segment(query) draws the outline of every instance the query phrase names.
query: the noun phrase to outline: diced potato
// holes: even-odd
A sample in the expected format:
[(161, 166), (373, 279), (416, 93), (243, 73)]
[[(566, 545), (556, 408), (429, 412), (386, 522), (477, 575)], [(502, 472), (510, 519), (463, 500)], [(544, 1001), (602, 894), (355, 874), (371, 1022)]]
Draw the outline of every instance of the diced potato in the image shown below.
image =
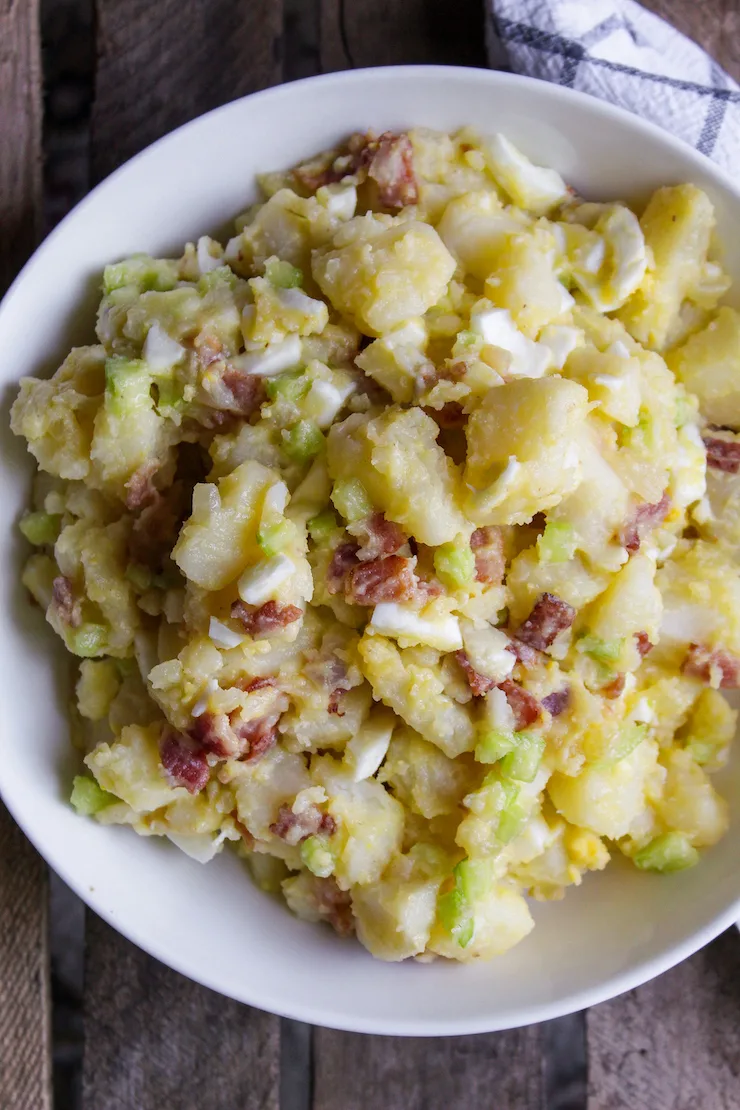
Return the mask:
[(738, 713), (717, 690), (709, 688), (701, 692), (694, 705), (681, 737), (682, 741), (694, 760), (709, 771), (717, 770), (724, 765), (728, 757), (729, 747), (736, 734)]
[(487, 191), (466, 194), (449, 202), (438, 227), (441, 238), (464, 272), (471, 274), (483, 281), (498, 269), (503, 251), (510, 236), (526, 228), (526, 221), (517, 213), (505, 209), (494, 193)]
[(706, 328), (690, 336), (685, 343), (667, 356), (668, 365), (689, 390), (698, 396), (702, 410), (709, 420), (732, 426), (740, 425), (740, 314), (732, 308), (722, 307)]
[(606, 642), (622, 642), (622, 650), (618, 660), (614, 660), (615, 670), (635, 670), (641, 661), (634, 637), (639, 632), (646, 633), (651, 644), (658, 641), (663, 607), (661, 595), (655, 584), (655, 561), (648, 556), (638, 552), (632, 556), (624, 566), (612, 579), (607, 588), (598, 599), (583, 615), (584, 623), (590, 634)]
[(80, 666), (80, 673), (76, 686), (77, 707), (82, 716), (97, 722), (107, 716), (112, 702), (120, 688), (121, 680), (118, 668), (113, 660), (99, 660), (85, 659)]
[(578, 610), (598, 596), (607, 586), (610, 577), (602, 570), (588, 568), (579, 554), (573, 559), (559, 563), (541, 563), (535, 546), (522, 552), (512, 560), (507, 578), (510, 614), (513, 620), (520, 622), (526, 619), (541, 593), (551, 592)]
[(420, 321), (410, 321), (407, 325), (371, 343), (357, 356), (356, 365), (388, 391), (397, 403), (410, 403), (414, 397), (417, 387), (417, 376), (422, 369), (431, 365), (423, 349), (426, 339), (426, 331)]
[(459, 759), (451, 759), (435, 746), (409, 728), (395, 730), (380, 776), (391, 788), (396, 796), (406, 807), (428, 819), (454, 813), (467, 793), (472, 789), (478, 773), (474, 763)]
[(647, 245), (653, 254), (654, 264), (640, 287), (619, 312), (619, 318), (638, 342), (659, 351), (663, 349), (669, 333), (675, 325), (683, 302), (700, 284), (714, 221), (713, 207), (707, 195), (693, 184), (661, 187), (653, 195), (640, 221)]
[(265, 753), (261, 758), (252, 762), (239, 763), (235, 771), (234, 788), (239, 819), (254, 837), (261, 841), (269, 841), (273, 843), (276, 839), (269, 829), (276, 820), (280, 806), (284, 804), (292, 805), (300, 791), (307, 789), (312, 785), (303, 755), (287, 752), (278, 746)]
[[(427, 864), (421, 849), (429, 846), (419, 845), (408, 854), (395, 858), (380, 880), (374, 886), (354, 887), (352, 893), (353, 914), (359, 939), (372, 954), (383, 960), (396, 961), (420, 954), (425, 950), (435, 920), (439, 887), (449, 867), (441, 853), (437, 853), (441, 858), (436, 868)], [(434, 853), (428, 852), (429, 857), (434, 858)]]
[(535, 926), (525, 899), (518, 892), (502, 882), (493, 882), (472, 904), (473, 922), (472, 936), (465, 948), (437, 922), (432, 932), (429, 944), (429, 950), (443, 956), (465, 962), (481, 959), (489, 959), (493, 956), (503, 954), (525, 937)]
[(378, 336), (425, 312), (441, 297), (455, 269), (455, 262), (436, 231), (427, 224), (403, 221), (387, 226), (371, 215), (352, 219), (334, 238), (334, 249), (313, 255), (313, 276), (334, 307), (349, 317), (365, 333)]
[(681, 544), (672, 558), (659, 568), (656, 578), (656, 585), (663, 596), (664, 612), (661, 628), (661, 644), (670, 642), (678, 644), (700, 643), (711, 648), (723, 647), (732, 653), (740, 655), (740, 581), (729, 558), (718, 545), (702, 541)]
[(591, 401), (596, 402), (601, 412), (622, 424), (631, 427), (638, 423), (641, 398), (640, 383), (640, 365), (637, 359), (630, 357), (621, 357), (617, 353), (600, 352), (588, 347), (582, 347), (570, 353), (564, 371), (566, 376), (586, 387)]
[(99, 744), (84, 760), (101, 787), (124, 801), (138, 814), (148, 814), (186, 795), (184, 787), (173, 787), (168, 780), (160, 763), (158, 746), (161, 729), (160, 723), (144, 727), (133, 725), (123, 729), (121, 735), (111, 744)]
[(587, 414), (588, 394), (582, 386), (559, 377), (538, 380), (516, 380), (492, 390), (470, 417), (467, 427), (466, 512), (477, 525), (526, 523), (538, 512), (551, 508), (576, 488), (581, 477), (581, 470), (573, 442)]
[(689, 752), (679, 749), (672, 749), (660, 758), (667, 772), (663, 788), (655, 807), (659, 817), (669, 829), (681, 831), (687, 835), (695, 847), (708, 846), (717, 842), (727, 830), (729, 822), (727, 804), (715, 791), (702, 768), (695, 763)]
[(357, 478), (363, 483), (374, 505), (423, 543), (435, 546), (450, 541), (470, 527), (459, 508), (460, 484), (458, 469), (436, 442), (438, 428), (434, 421), (419, 408), (402, 410), (391, 407), (382, 415), (373, 419), (357, 414), (332, 427), (327, 440), (327, 457), (331, 478)]
[(533, 338), (539, 330), (567, 313), (574, 300), (555, 275), (553, 264), (556, 243), (551, 233), (540, 226), (525, 234), (513, 234), (507, 238), (495, 270), (485, 283), (485, 295), (497, 307), (509, 310), (518, 327)]

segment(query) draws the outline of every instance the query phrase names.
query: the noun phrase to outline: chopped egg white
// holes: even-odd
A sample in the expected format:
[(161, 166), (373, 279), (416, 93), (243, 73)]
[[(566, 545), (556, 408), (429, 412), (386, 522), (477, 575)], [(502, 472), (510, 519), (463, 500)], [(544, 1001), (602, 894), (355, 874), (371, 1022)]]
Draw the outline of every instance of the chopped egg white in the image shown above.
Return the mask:
[(354, 383), (348, 380), (345, 384), (339, 385), (318, 378), (313, 383), (305, 401), (306, 414), (322, 428), (330, 426), (349, 397), (355, 390)]
[(202, 715), (206, 711), (211, 694), (218, 688), (219, 684), (215, 678), (211, 678), (207, 682), (201, 695), (192, 707), (191, 713), (194, 718)]
[(355, 186), (351, 184), (345, 185), (338, 183), (320, 187), (317, 193), (317, 199), (327, 210), (331, 215), (343, 220), (349, 220), (354, 216), (357, 203), (357, 191)]
[(516, 204), (538, 214), (543, 214), (566, 199), (569, 191), (561, 176), (555, 170), (535, 165), (502, 134), (498, 133), (483, 143), (483, 150), (488, 168), (499, 185), (509, 194)]
[(471, 329), (481, 335), (486, 343), (503, 349), (511, 354), (511, 363), (507, 372), (508, 377), (537, 378), (542, 377), (550, 364), (551, 353), (548, 347), (540, 345), (522, 334), (514, 323), (508, 309), (491, 309), (471, 314)]
[(159, 322), (155, 320), (150, 327), (147, 333), (143, 348), (143, 358), (154, 373), (170, 369), (185, 356), (185, 348), (165, 332)]
[(209, 624), (209, 638), (219, 647), (226, 649), (232, 649), (237, 647), (244, 643), (246, 637), (237, 633), (215, 617), (211, 617)]
[[(203, 236), (198, 239), (196, 252), (198, 267), (201, 275), (219, 268), (223, 264), (223, 259), (221, 256), (221, 246), (207, 236)], [(219, 251), (218, 255), (213, 253), (213, 247)]]
[(282, 341), (270, 344), (260, 351), (237, 356), (231, 360), (233, 366), (247, 373), (258, 376), (272, 376), (294, 367), (300, 362), (302, 353), (302, 344), (300, 338), (294, 334)]
[(464, 649), (473, 668), (477, 671), (498, 682), (509, 676), (514, 669), (515, 657), (507, 648), (511, 641), (504, 632), (488, 624), (477, 627), (469, 619), (461, 623), (461, 631)]
[(637, 723), (643, 723), (650, 724), (654, 719), (655, 715), (649, 701), (646, 697), (641, 697), (637, 702), (632, 712), (632, 718)]
[(503, 690), (495, 688), (486, 694), (486, 704), (487, 718), (493, 728), (511, 732), (515, 727), (515, 716)]
[(426, 618), (408, 606), (393, 602), (382, 602), (375, 606), (370, 623), (372, 629), (387, 636), (395, 638), (409, 645), (425, 644), (446, 652), (460, 649), (463, 645), (458, 618), (452, 615), (435, 618)]
[(359, 782), (375, 774), (387, 754), (395, 722), (392, 714), (378, 713), (377, 718), (368, 721), (347, 744), (344, 757), (351, 770), (353, 781)]
[(272, 515), (279, 516), (283, 514), (288, 503), (290, 495), (287, 485), (282, 480), (273, 484), (268, 490), (265, 496), (264, 507), (265, 512)]
[(566, 325), (548, 325), (541, 330), (537, 343), (541, 346), (547, 347), (550, 352), (552, 365), (559, 370), (563, 368), (569, 355), (581, 344), (582, 334), (580, 330), (574, 327)]
[(283, 553), (279, 553), (250, 567), (240, 577), (238, 583), (238, 593), (242, 600), (249, 604), (260, 605), (273, 598), (279, 587), (292, 577), (295, 572), (295, 563)]

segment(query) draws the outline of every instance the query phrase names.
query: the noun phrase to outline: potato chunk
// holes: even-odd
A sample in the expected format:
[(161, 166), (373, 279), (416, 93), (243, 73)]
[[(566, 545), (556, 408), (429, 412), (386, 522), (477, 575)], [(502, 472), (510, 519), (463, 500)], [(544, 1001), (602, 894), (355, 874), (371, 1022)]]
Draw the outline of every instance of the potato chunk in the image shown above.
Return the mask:
[(740, 424), (740, 314), (732, 308), (722, 307), (707, 327), (689, 337), (685, 343), (667, 356), (668, 365), (689, 390), (698, 396), (702, 410), (709, 420), (733, 426)]
[(360, 329), (370, 335), (379, 336), (410, 318), (424, 314), (442, 295), (455, 269), (455, 261), (434, 229), (427, 224), (406, 221), (385, 223), (369, 215), (351, 220), (334, 238), (334, 249), (314, 254), (312, 267), (315, 280), (336, 309), (351, 318)]

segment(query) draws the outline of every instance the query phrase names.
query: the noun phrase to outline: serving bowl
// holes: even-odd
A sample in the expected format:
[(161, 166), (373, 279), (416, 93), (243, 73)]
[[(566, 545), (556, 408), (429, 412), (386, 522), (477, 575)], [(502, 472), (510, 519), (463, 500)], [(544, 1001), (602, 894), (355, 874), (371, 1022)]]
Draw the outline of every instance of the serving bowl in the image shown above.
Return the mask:
[(502, 130), (536, 162), (553, 166), (587, 198), (640, 200), (659, 185), (692, 181), (707, 191), (715, 205), (724, 263), (740, 288), (740, 193), (723, 173), (691, 148), (632, 115), (573, 91), (505, 74), (459, 68), (401, 67), (335, 74), (287, 85), (234, 102), (186, 125), (140, 154), (95, 189), (53, 232), (23, 270), (0, 307), (0, 374), (4, 388), (2, 496), (6, 511), (0, 546), (3, 597), (0, 637), (6, 693), (0, 742), (0, 792), (10, 811), (48, 862), (95, 911), (140, 947), (189, 977), (245, 1003), (316, 1024), (369, 1033), (424, 1035), (477, 1033), (533, 1023), (591, 1005), (647, 981), (704, 945), (740, 915), (740, 877), (735, 846), (740, 830), (740, 759), (736, 758), (717, 780), (734, 813), (730, 832), (692, 871), (670, 876), (651, 876), (617, 860), (557, 903), (533, 905), (536, 929), (509, 954), (487, 964), (382, 964), (354, 942), (338, 939), (325, 927), (300, 921), (252, 884), (241, 861), (228, 852), (203, 867), (163, 840), (138, 838), (127, 828), (101, 826), (77, 816), (67, 802), (77, 759), (69, 743), (65, 714), (70, 666), (39, 612), (31, 610), (18, 583), (22, 548), (12, 524), (26, 502), (33, 461), (8, 431), (7, 411), (21, 375), (51, 373), (71, 345), (91, 341), (103, 265), (138, 250), (167, 255), (204, 232), (219, 235), (254, 196), (254, 173), (293, 164), (358, 129), (386, 130), (421, 125), (448, 131), (467, 123), (482, 131)]

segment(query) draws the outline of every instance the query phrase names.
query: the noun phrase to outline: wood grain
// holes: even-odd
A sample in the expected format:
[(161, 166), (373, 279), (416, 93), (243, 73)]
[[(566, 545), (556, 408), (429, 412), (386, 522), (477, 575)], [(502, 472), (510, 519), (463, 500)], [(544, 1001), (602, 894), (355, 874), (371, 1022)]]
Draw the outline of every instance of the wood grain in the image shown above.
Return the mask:
[(313, 1110), (377, 1110), (381, 1106), (395, 1110), (540, 1110), (543, 1104), (541, 1026), (532, 1026), (524, 1029), (491, 1035), (427, 1039), (366, 1036), (316, 1029), (314, 1037), (315, 1053)]
[(186, 0), (157, 0), (97, 0), (97, 70), (92, 119), (92, 179), (97, 181), (147, 145), (191, 118), (240, 96), (274, 84), (281, 79), (282, 27), (282, 0)]
[(279, 1019), (239, 1004), (195, 984), (138, 950), (93, 914), (88, 911), (85, 1005), (85, 1045), (83, 1067), (83, 1105), (86, 1110), (279, 1110), (278, 1075)]
[(321, 0), (321, 60), (324, 71), (380, 65), (433, 63), (486, 66), (483, 33), (483, 0), (390, 0)]
[(671, 23), (680, 31), (696, 41), (736, 79), (740, 82), (740, 5), (737, 0), (643, 0), (644, 5)]
[(47, 874), (45, 865), (0, 802), (0, 1104), (3, 1110), (49, 1110), (51, 1103), (51, 1071), (48, 930), (47, 911)]
[(637, 990), (590, 1010), (587, 1019), (589, 1059), (589, 1110), (736, 1110), (740, 1104), (740, 940), (734, 928), (687, 961)]
[(35, 245), (41, 225), (41, 75), (38, 18), (38, 0), (0, 0), (0, 296), (6, 288)]

